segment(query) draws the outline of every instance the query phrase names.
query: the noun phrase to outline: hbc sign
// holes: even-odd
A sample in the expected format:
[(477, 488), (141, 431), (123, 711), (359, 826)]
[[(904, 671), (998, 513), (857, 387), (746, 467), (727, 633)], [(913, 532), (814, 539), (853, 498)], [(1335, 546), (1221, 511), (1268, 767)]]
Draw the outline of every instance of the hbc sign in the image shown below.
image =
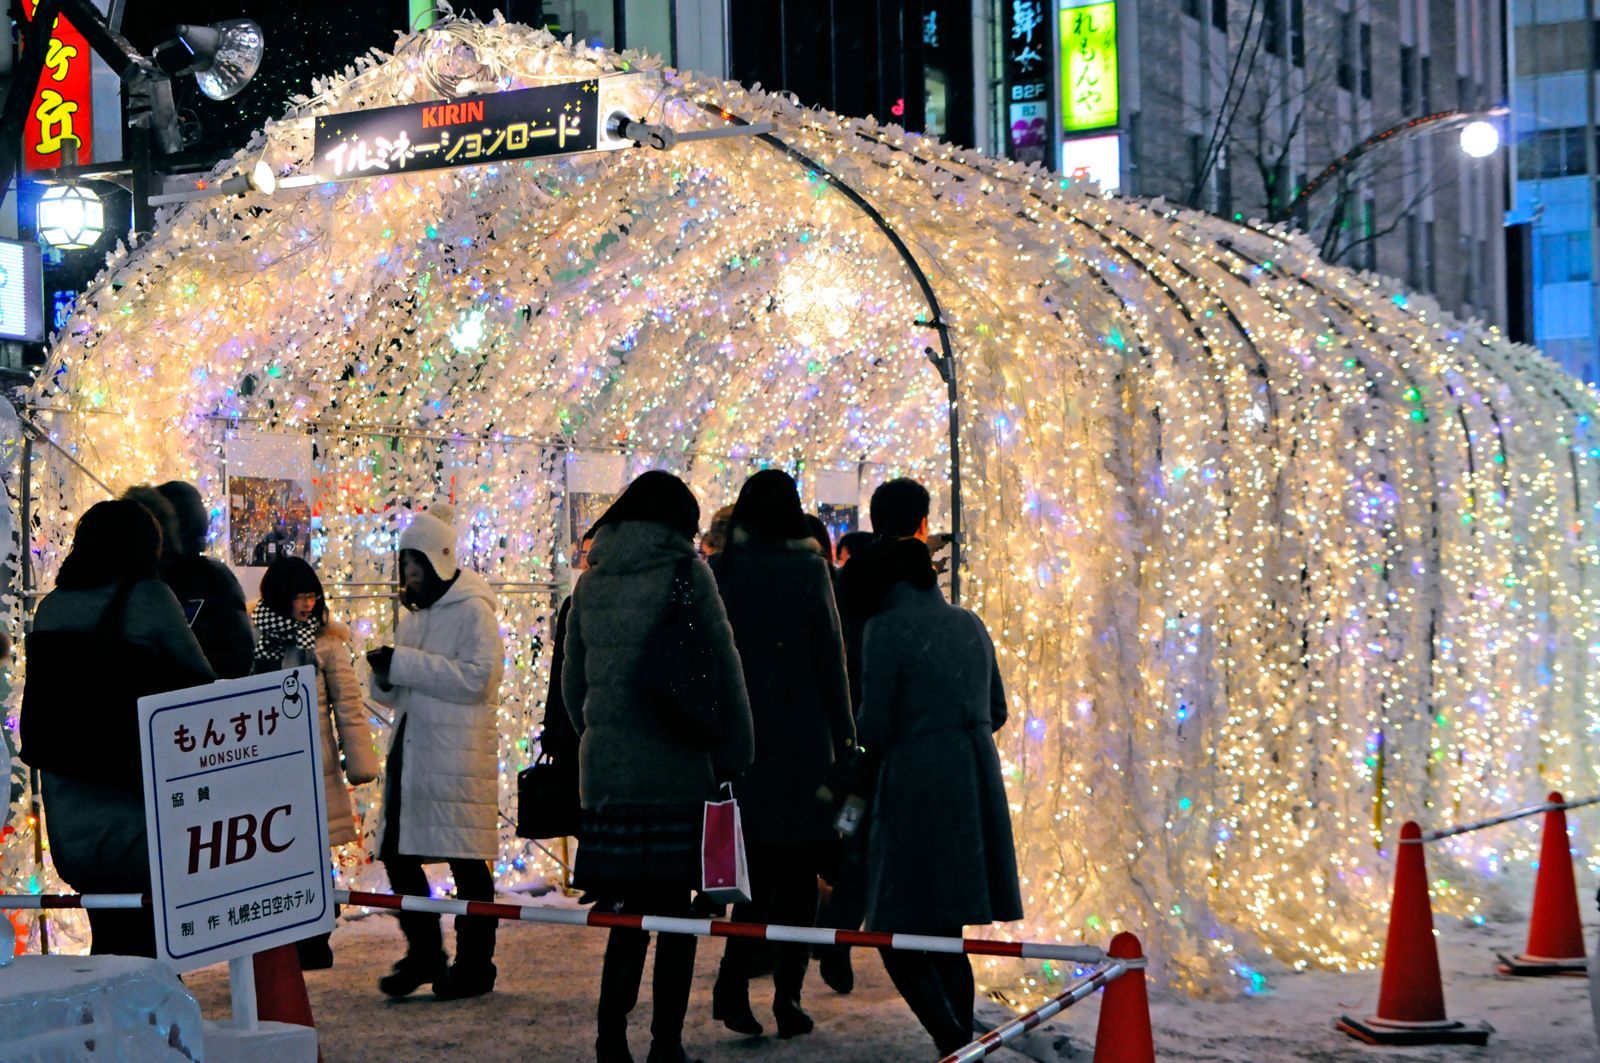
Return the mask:
[(305, 667), (141, 698), (139, 707), (147, 821), (158, 948), (162, 957), (183, 970), (239, 956), (332, 930), (334, 919), (329, 889), (329, 863), (314, 669)]

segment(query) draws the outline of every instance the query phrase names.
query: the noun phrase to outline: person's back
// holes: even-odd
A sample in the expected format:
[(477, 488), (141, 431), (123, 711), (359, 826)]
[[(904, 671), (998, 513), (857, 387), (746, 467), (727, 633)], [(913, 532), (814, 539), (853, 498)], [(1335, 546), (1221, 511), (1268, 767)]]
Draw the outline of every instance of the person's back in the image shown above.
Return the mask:
[(827, 567), (808, 539), (770, 543), (754, 541), (736, 530), (729, 547), (715, 558), (713, 566), (744, 669), (755, 734), (756, 756), (741, 795), (746, 840), (789, 842), (832, 839), (831, 812), (812, 796), (839, 748), (852, 743), (854, 730), (843, 666), (843, 646)]
[(177, 521), (178, 543), (163, 565), (162, 576), (184, 609), (193, 632), (214, 672), (221, 678), (235, 678), (251, 673), (255, 638), (249, 620), (244, 592), (234, 574), (225, 565), (203, 554), (209, 528), (209, 516), (198, 490), (183, 481), (169, 481), (156, 488), (172, 507)]

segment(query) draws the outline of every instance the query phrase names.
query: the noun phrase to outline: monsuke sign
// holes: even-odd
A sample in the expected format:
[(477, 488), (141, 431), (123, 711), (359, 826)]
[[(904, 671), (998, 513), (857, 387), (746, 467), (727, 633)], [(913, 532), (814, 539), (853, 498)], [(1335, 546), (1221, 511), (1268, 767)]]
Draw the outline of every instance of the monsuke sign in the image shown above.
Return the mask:
[(328, 837), (322, 775), (316, 671), (307, 666), (140, 698), (139, 712), (153, 903), (159, 956), (182, 970), (249, 954), (334, 929), (334, 915), (330, 893)]
[(437, 101), (318, 116), (315, 121), (314, 172), (319, 179), (337, 181), (389, 173), (403, 173), (599, 150), (601, 146), (599, 81), (590, 80), (469, 97), (453, 101)]

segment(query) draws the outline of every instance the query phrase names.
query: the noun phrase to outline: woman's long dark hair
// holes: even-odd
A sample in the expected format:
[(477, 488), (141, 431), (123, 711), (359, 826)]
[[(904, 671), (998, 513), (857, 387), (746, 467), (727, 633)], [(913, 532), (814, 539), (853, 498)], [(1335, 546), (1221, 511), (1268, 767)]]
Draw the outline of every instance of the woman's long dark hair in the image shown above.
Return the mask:
[(323, 595), (323, 587), (314, 568), (304, 558), (289, 556), (276, 560), (261, 577), (260, 594), (262, 603), (283, 618), (293, 619), (293, 599), (300, 594), (315, 593), (319, 598), (311, 617), (321, 627), (327, 625), (328, 611)]
[(670, 528), (692, 543), (699, 530), (700, 507), (689, 487), (675, 475), (658, 470), (650, 470), (635, 478), (593, 526), (597, 530), (607, 525), (633, 521), (658, 523)]
[(756, 473), (746, 480), (735, 503), (730, 523), (732, 529), (742, 530), (752, 538), (769, 542), (811, 538), (801, 503), (797, 485), (790, 475), (778, 469), (766, 469)]
[(153, 578), (158, 575), (163, 535), (156, 520), (145, 507), (134, 501), (120, 499), (97, 503), (81, 516), (75, 528), (72, 549), (62, 563), (56, 581), (57, 588), (67, 590), (84, 589)]

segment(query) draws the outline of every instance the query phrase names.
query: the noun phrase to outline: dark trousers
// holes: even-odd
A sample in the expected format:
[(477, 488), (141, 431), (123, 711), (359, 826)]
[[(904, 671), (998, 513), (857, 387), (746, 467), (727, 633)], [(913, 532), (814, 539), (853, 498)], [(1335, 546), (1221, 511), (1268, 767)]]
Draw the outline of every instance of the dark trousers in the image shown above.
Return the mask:
[[(974, 981), (969, 959), (964, 955), (938, 954), (884, 949), (881, 954), (884, 966), (897, 990), (923, 1026), (933, 1038), (939, 1051), (947, 1054), (969, 1043), (973, 1039)], [(962, 927), (915, 931), (941, 937), (961, 937)]]
[(865, 852), (867, 829), (864, 821), (855, 835), (841, 838), (837, 844), (832, 866), (823, 872), (831, 887), (830, 897), (819, 908), (817, 926), (851, 931), (858, 930), (864, 920), (867, 898), (867, 878)]
[[(694, 935), (658, 934), (652, 981), (652, 1040), (657, 1047), (668, 1048), (681, 1044), (682, 1031), (689, 1001), (697, 943)], [(616, 928), (610, 931), (604, 958), (598, 1009), (598, 1029), (602, 1039), (626, 1034), (627, 1016), (637, 1004), (649, 942), (649, 933), (639, 930)], [(691, 910), (688, 890), (660, 889), (628, 891), (621, 900), (608, 906), (614, 910), (637, 915), (687, 916)]]
[[(488, 917), (456, 916), (457, 964), (469, 965), (492, 962), (498, 921)], [(399, 921), (407, 942), (407, 954), (421, 959), (442, 952), (442, 934), (437, 914), (400, 911)], [(455, 880), (457, 899), (492, 902), (495, 898), (493, 877), (487, 861), (468, 859), (450, 859), (448, 863)], [(429, 897), (429, 887), (421, 858), (392, 852), (384, 855), (383, 859), (393, 893)]]
[(156, 957), (155, 927), (151, 909), (87, 909), (91, 933), (91, 955), (105, 954), (146, 957)]
[[(732, 907), (733, 921), (796, 926), (816, 926), (818, 899), (817, 874), (823, 858), (820, 845), (808, 844), (789, 845), (747, 842), (752, 901)], [(809, 960), (809, 946), (798, 943), (776, 943), (769, 946), (773, 951), (774, 1001), (798, 1005)], [(718, 975), (720, 991), (746, 994), (754, 956), (761, 941), (738, 937), (727, 940)]]

